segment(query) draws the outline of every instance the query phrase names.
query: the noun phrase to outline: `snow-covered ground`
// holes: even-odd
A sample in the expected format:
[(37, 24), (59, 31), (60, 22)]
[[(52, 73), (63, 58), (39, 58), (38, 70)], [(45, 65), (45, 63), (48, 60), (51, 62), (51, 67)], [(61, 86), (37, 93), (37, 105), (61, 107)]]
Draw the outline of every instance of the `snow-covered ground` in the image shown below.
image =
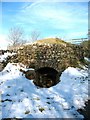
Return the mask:
[(82, 108), (85, 106), (85, 101), (89, 100), (88, 99), (88, 74), (87, 69), (81, 70), (77, 68), (70, 67), (65, 70), (62, 74), (60, 78), (62, 80), (58, 84), (52, 87), (48, 88), (40, 88), (35, 86), (33, 82), (33, 80), (30, 80), (26, 79), (22, 72), (19, 71), (20, 67), (18, 64), (14, 64), (8, 63), (4, 70), (1, 72), (0, 73), (0, 87), (1, 97), (1, 101), (0, 105), (2, 110), (2, 118), (78, 118), (82, 119), (85, 117), (84, 116), (77, 112), (77, 109)]
[(13, 53), (7, 52), (5, 53), (3, 54), (5, 55), (0, 55), (0, 62), (1, 62), (5, 61), (8, 56), (11, 56), (17, 53)]

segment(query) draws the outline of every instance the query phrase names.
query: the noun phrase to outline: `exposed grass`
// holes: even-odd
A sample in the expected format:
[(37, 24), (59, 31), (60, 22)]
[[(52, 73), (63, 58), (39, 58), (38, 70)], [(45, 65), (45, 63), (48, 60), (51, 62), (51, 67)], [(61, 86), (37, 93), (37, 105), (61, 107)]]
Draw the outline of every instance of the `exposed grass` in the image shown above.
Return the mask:
[(38, 98), (33, 98), (33, 100), (40, 100), (40, 98), (36, 97)]
[(43, 43), (52, 44), (66, 44), (68, 43), (58, 38), (45, 38), (47, 39), (37, 40), (36, 43), (45, 44)]
[(29, 114), (31, 112), (28, 110), (24, 112), (26, 113), (24, 114)]
[(50, 102), (45, 102), (48, 104), (50, 104)]
[(39, 111), (43, 112), (45, 109), (41, 107), (40, 109), (39, 107)]

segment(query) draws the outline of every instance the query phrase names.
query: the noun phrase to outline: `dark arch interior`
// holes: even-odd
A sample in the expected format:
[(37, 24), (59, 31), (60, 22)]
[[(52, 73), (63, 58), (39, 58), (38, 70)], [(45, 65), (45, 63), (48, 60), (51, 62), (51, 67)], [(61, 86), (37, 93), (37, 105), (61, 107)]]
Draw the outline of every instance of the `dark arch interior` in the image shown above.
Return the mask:
[(56, 85), (59, 81), (59, 76), (58, 71), (52, 68), (48, 67), (44, 67), (40, 68), (34, 72), (36, 72), (36, 78), (34, 82), (35, 84), (41, 87), (46, 87), (46, 88)]

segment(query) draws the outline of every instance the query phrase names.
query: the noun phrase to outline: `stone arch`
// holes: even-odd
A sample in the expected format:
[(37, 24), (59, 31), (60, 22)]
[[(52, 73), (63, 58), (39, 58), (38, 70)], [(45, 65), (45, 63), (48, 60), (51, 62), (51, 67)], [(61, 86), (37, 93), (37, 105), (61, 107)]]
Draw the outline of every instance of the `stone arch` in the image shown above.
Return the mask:
[(59, 72), (53, 68), (51, 67), (42, 67), (40, 68), (36, 70), (35, 69), (36, 76), (35, 74), (36, 77), (34, 81), (35, 85), (42, 87), (46, 87), (47, 88), (55, 85), (60, 81), (59, 76)]

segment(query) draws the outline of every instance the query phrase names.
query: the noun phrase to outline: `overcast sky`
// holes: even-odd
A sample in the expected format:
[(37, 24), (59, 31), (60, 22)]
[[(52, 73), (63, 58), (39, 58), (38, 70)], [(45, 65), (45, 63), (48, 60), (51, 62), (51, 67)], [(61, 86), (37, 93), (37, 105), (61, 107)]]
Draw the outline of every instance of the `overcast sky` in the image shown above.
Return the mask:
[(5, 39), (8, 34), (10, 28), (14, 26), (20, 26), (25, 30), (25, 34), (26, 36), (30, 35), (31, 31), (36, 30), (40, 32), (40, 38), (55, 37), (60, 37), (66, 40), (68, 39), (77, 38), (87, 37), (88, 27), (88, 2), (3, 2), (2, 5), (2, 31), (0, 31), (0, 39), (2, 38), (4, 39), (2, 43), (1, 47), (6, 45), (6, 41)]

